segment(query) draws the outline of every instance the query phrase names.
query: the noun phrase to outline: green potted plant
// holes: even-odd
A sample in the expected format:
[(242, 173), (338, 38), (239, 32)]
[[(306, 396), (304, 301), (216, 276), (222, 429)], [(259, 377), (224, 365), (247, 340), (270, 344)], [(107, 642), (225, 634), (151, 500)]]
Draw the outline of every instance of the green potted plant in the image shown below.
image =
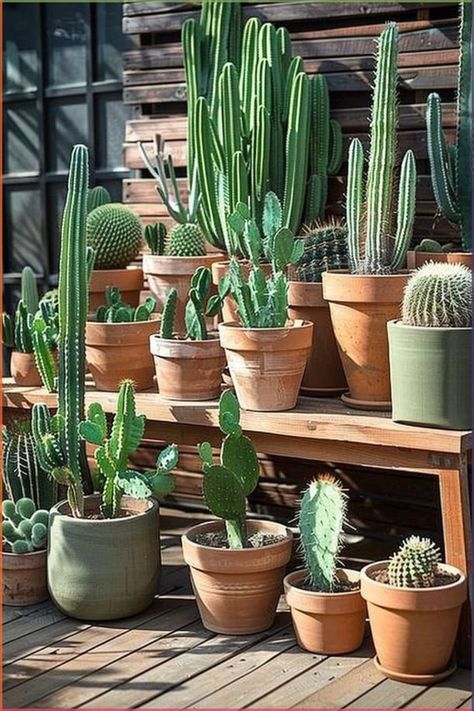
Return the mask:
[(246, 499), (258, 484), (259, 463), (251, 440), (242, 433), (238, 401), (229, 389), (221, 395), (219, 406), (219, 425), (225, 437), (222, 444), (219, 463), (215, 463), (211, 446), (207, 441), (199, 445), (203, 471), (203, 494), (210, 511), (222, 520), (193, 526), (182, 538), (184, 558), (190, 569), (192, 583), (203, 624), (207, 629), (224, 634), (251, 634), (269, 628), (273, 623), (280, 594), (284, 570), (292, 552), (292, 534), (284, 525), (271, 522), (246, 520)]
[(149, 337), (156, 331), (158, 315), (154, 313), (156, 302), (153, 297), (148, 297), (143, 304), (133, 307), (123, 302), (120, 290), (115, 287), (107, 287), (105, 294), (105, 305), (99, 306), (93, 318), (89, 317), (86, 326), (86, 359), (97, 390), (118, 391), (122, 380), (127, 377), (133, 380), (136, 390), (147, 390), (154, 386), (153, 378), (154, 374), (153, 362), (149, 352)]
[(369, 621), (376, 652), (375, 664), (382, 673), (392, 679), (408, 683), (428, 685), (440, 681), (454, 672), (456, 668), (453, 652), (462, 606), (467, 597), (467, 581), (463, 572), (452, 566), (440, 563), (440, 551), (429, 539), (412, 536), (403, 542), (399, 549), (391, 559), (369, 564), (361, 572), (361, 595), (367, 601)]
[(20, 606), (36, 604), (48, 598), (46, 567), (46, 549), (49, 521), (49, 514), (47, 510), (37, 509), (34, 502), (26, 496), (14, 502), (6, 499), (2, 503), (2, 540), (3, 544), (2, 557), (2, 570), (3, 604), (10, 606)]
[(366, 612), (365, 604), (360, 594), (359, 572), (353, 570), (337, 568), (338, 556), (342, 547), (343, 527), (346, 511), (346, 496), (339, 481), (329, 474), (320, 476), (308, 485), (302, 498), (298, 521), (305, 568), (291, 573), (284, 578), (284, 587), (298, 644), (310, 652), (330, 655), (348, 653), (360, 647), (364, 636)]
[(222, 374), (226, 364), (225, 356), (216, 331), (209, 332), (206, 325), (206, 317), (215, 317), (221, 309), (221, 298), (217, 295), (210, 296), (212, 280), (210, 268), (199, 267), (191, 279), (189, 297), (185, 307), (186, 334), (184, 338), (176, 333), (175, 325), (178, 294), (176, 289), (170, 290), (163, 311), (159, 335), (150, 335), (150, 348), (154, 361), (159, 392), (162, 397), (174, 400), (205, 400), (217, 398), (221, 391)]
[(471, 393), (472, 315), (472, 271), (462, 264), (426, 263), (412, 275), (405, 289), (402, 307), (402, 318), (388, 322), (388, 330), (393, 411), (392, 416), (394, 421), (448, 429), (470, 430), (472, 420)]
[(351, 407), (371, 409), (390, 409), (390, 383), (386, 323), (397, 316), (408, 274), (399, 271), (403, 266), (412, 234), (415, 211), (416, 169), (413, 152), (409, 149), (402, 160), (399, 181), (396, 231), (392, 233), (391, 226), (395, 214), (394, 199), (397, 123), (397, 77), (398, 31), (395, 23), (388, 23), (380, 37), (378, 43), (370, 135), (370, 147), (366, 179), (364, 179), (364, 152), (360, 139), (354, 139), (350, 146), (346, 206), (346, 218), (348, 233), (349, 273), (342, 271), (327, 271), (323, 273), (323, 296), (329, 303), (332, 323), (350, 393), (342, 395), (343, 401)]
[(2, 316), (3, 344), (11, 349), (10, 371), (16, 385), (33, 386), (41, 385), (41, 379), (35, 360), (33, 338), (34, 329), (33, 324), (34, 316), (38, 309), (39, 300), (35, 276), (30, 267), (24, 267), (21, 279), (21, 297), (17, 305), (13, 319), (6, 312)]

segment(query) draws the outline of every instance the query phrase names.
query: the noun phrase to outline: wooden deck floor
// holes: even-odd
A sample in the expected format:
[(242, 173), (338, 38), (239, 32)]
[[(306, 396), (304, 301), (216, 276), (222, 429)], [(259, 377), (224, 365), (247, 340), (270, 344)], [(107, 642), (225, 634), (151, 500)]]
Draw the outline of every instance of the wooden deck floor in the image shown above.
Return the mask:
[(406, 685), (385, 679), (376, 671), (371, 659), (373, 652), (370, 637), (355, 654), (342, 657), (325, 657), (304, 652), (296, 646), (288, 613), (282, 601), (274, 628), (266, 632), (246, 637), (225, 637), (208, 632), (202, 627), (189, 584), (188, 573), (182, 562), (179, 534), (195, 521), (183, 514), (164, 510), (162, 518), (163, 573), (161, 598), (145, 613), (127, 620), (97, 625), (78, 622), (65, 617), (49, 601), (34, 608), (4, 608), (3, 644), (4, 688), (3, 708), (76, 708), (80, 707), (99, 708), (246, 708), (471, 708), (470, 671), (462, 669), (445, 682), (430, 688)]

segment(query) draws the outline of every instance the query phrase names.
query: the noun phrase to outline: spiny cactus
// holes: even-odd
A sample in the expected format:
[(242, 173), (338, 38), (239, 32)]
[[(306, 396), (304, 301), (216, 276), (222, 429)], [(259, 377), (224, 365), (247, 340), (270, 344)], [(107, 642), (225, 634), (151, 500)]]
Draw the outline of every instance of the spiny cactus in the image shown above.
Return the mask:
[(145, 241), (152, 255), (161, 256), (165, 254), (167, 239), (167, 230), (165, 224), (160, 222), (155, 224), (145, 225), (144, 234)]
[(214, 463), (211, 445), (207, 442), (201, 443), (198, 447), (203, 469), (203, 492), (206, 503), (212, 513), (225, 520), (229, 548), (240, 549), (247, 546), (246, 499), (257, 486), (259, 475), (259, 462), (253, 445), (250, 439), (242, 434), (238, 401), (232, 391), (228, 390), (221, 394), (219, 405), (219, 426), (225, 436), (222, 443), (219, 464)]
[(176, 313), (178, 293), (176, 289), (172, 288), (168, 293), (164, 306), (162, 314), (159, 335), (160, 338), (165, 339), (169, 339), (173, 338), (174, 330), (174, 322)]
[(472, 272), (467, 266), (460, 264), (450, 264), (427, 262), (414, 273), (410, 277), (405, 288), (402, 309), (402, 315), (403, 323), (412, 326), (466, 328), (472, 325)]
[(38, 308), (39, 301), (37, 285), (35, 276), (32, 270), (29, 266), (23, 267), (21, 278), (21, 299), (24, 303), (29, 313), (35, 314)]
[(430, 539), (411, 536), (404, 541), (397, 552), (392, 557), (388, 566), (388, 574), (389, 584), (396, 587), (420, 588), (433, 587), (440, 560), (440, 551)]
[(156, 469), (152, 472), (140, 472), (128, 469), (128, 458), (139, 446), (144, 433), (145, 415), (136, 415), (134, 390), (132, 381), (126, 379), (121, 385), (117, 401), (116, 413), (109, 433), (105, 413), (100, 403), (94, 403), (89, 406), (86, 420), (80, 423), (79, 431), (82, 438), (97, 447), (95, 454), (96, 464), (103, 480), (102, 505), (102, 514), (109, 519), (120, 515), (122, 496), (125, 494), (137, 499), (144, 499), (153, 495), (159, 498), (163, 498), (174, 490), (175, 483), (172, 471), (178, 462), (178, 450), (175, 444), (169, 446), (160, 453), (157, 460)]
[(199, 225), (190, 223), (177, 225), (170, 232), (168, 239), (166, 254), (170, 256), (202, 256), (206, 255), (205, 237)]
[(370, 148), (366, 180), (364, 177), (364, 151), (360, 139), (354, 139), (350, 145), (347, 186), (346, 215), (348, 234), (349, 264), (352, 273), (380, 274), (396, 272), (403, 264), (411, 239), (415, 212), (416, 168), (413, 151), (407, 151), (401, 165), (398, 198), (397, 229), (392, 240), (391, 227), (394, 210), (393, 198), (394, 192), (397, 126), (397, 78), (398, 32), (396, 23), (388, 23), (378, 40), (377, 62), (374, 87), (370, 134)]
[(105, 292), (105, 305), (99, 306), (95, 314), (95, 318), (96, 322), (105, 323), (118, 323), (139, 322), (148, 321), (155, 310), (156, 306), (156, 300), (152, 297), (147, 297), (144, 303), (136, 307), (133, 307), (123, 302), (121, 298), (121, 291), (116, 287), (106, 287)]
[(442, 129), (442, 115), (441, 100), (438, 94), (433, 93), (428, 96), (426, 120), (428, 137), (428, 151), (433, 189), (438, 208), (445, 217), (458, 228), (463, 249), (468, 252), (471, 248), (472, 236), (471, 193), (472, 187), (472, 168), (471, 164), (472, 144), (472, 49), (471, 45), (472, 27), (472, 2), (460, 2), (460, 54), (457, 93), (457, 113), (456, 144), (448, 145)]
[(87, 212), (90, 213), (96, 208), (102, 205), (106, 204), (111, 203), (111, 198), (110, 194), (108, 190), (102, 186), (97, 186), (88, 190), (87, 203)]
[(33, 314), (29, 312), (24, 301), (20, 298), (15, 312), (13, 324), (9, 314), (2, 314), (3, 336), (3, 341), (5, 345), (24, 353), (33, 353), (33, 343), (32, 339), (33, 325)]
[(347, 227), (340, 222), (335, 220), (326, 223), (317, 222), (305, 227), (301, 238), (303, 243), (304, 251), (295, 269), (295, 277), (296, 281), (313, 282), (321, 282), (323, 271), (347, 269), (348, 265), (347, 244)]
[(95, 255), (94, 268), (98, 270), (125, 268), (137, 255), (142, 245), (143, 230), (139, 219), (136, 214), (123, 204), (117, 203), (110, 203), (97, 207), (87, 215), (87, 244), (94, 249)]
[(47, 510), (37, 510), (34, 502), (30, 499), (25, 497), (20, 499), (15, 503), (9, 500), (2, 501), (2, 537), (4, 546), (12, 553), (17, 554), (31, 553), (46, 548), (49, 523), (49, 514)]

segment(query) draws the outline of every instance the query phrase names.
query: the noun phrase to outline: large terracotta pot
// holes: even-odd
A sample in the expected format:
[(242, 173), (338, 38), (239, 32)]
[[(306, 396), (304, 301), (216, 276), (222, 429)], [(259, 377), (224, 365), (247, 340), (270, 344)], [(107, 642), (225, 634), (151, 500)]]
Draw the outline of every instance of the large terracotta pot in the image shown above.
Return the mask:
[[(222, 322), (228, 322), (236, 321), (238, 320), (236, 303), (232, 296), (229, 295), (224, 298), (222, 309)], [(222, 278), (229, 273), (230, 260), (225, 261), (217, 261), (212, 266), (212, 273), (213, 283), (217, 286)], [(245, 278), (248, 278), (251, 268), (251, 263), (246, 260), (239, 260), (240, 265)], [(270, 263), (262, 263), (260, 266), (263, 270), (266, 276), (270, 276), (272, 268)]]
[(328, 396), (340, 394), (348, 389), (333, 330), (328, 302), (322, 298), (322, 283), (290, 281), (288, 290), (289, 318), (309, 321), (313, 323), (313, 333), (311, 350), (304, 374), (301, 388), (304, 394), (318, 396)]
[(207, 400), (216, 398), (220, 395), (222, 374), (226, 364), (225, 354), (217, 336), (211, 337), (206, 340), (199, 341), (172, 339), (163, 339), (156, 335), (151, 336), (149, 340), (149, 347), (154, 360), (158, 389), (163, 398), (175, 400)]
[(130, 377), (134, 382), (137, 391), (149, 389), (154, 386), (154, 369), (153, 360), (149, 350), (149, 339), (158, 329), (157, 322), (158, 316), (152, 314), (150, 321), (119, 323), (102, 323), (89, 320), (86, 325), (86, 359), (97, 389), (108, 391), (118, 391), (123, 380)]
[(105, 304), (105, 289), (108, 287), (116, 287), (120, 290), (122, 301), (131, 306), (139, 306), (140, 292), (143, 288), (143, 271), (140, 267), (131, 266), (124, 269), (100, 270), (92, 270), (91, 277), (89, 283), (89, 313), (94, 313), (98, 307)]
[[(315, 653), (330, 655), (348, 653), (361, 647), (365, 629), (366, 607), (359, 590), (339, 593), (316, 593), (297, 586), (306, 579), (308, 573), (304, 570), (291, 573), (284, 578), (284, 585), (287, 602), (290, 608), (293, 625), (298, 643), (305, 650)], [(337, 573), (345, 579), (354, 582), (359, 581), (359, 572), (350, 570), (341, 570)]]
[(42, 383), (35, 361), (35, 357), (33, 353), (25, 353), (13, 350), (11, 354), (10, 369), (11, 375), (16, 384), (20, 386), (40, 386)]
[(2, 552), (2, 570), (3, 604), (10, 606), (19, 606), (32, 605), (45, 601), (49, 597), (47, 585), (46, 558), (46, 549), (29, 553), (19, 554)]
[(248, 521), (249, 534), (257, 531), (274, 535), (284, 535), (285, 539), (280, 542), (259, 548), (248, 548), (237, 550), (207, 547), (196, 543), (195, 539), (198, 534), (220, 531), (223, 527), (222, 522), (211, 522), (195, 526), (182, 536), (183, 553), (185, 561), (190, 567), (191, 579), (203, 625), (209, 630), (223, 634), (252, 634), (269, 628), (273, 624), (281, 591), (285, 567), (291, 557), (292, 547), (292, 532), (284, 526), (273, 522)]
[(389, 410), (391, 406), (388, 342), (386, 325), (388, 321), (399, 317), (404, 288), (408, 279), (409, 273), (389, 275), (357, 275), (341, 271), (323, 272), (323, 296), (329, 303), (332, 323), (350, 393), (342, 396), (343, 402), (352, 407), (366, 409)]
[[(213, 263), (222, 258), (222, 254), (216, 253), (197, 257), (181, 257), (159, 256), (147, 254), (143, 256), (143, 269), (148, 281), (149, 288), (157, 302), (157, 311), (162, 312), (169, 291), (174, 287), (177, 291), (177, 304), (174, 324), (176, 333), (183, 336), (186, 331), (184, 318), (186, 305), (191, 279), (197, 268), (202, 266), (211, 268)], [(208, 319), (208, 324), (211, 328), (215, 319)]]
[(441, 565), (442, 570), (460, 575), (458, 581), (445, 586), (432, 588), (399, 588), (378, 582), (371, 577), (376, 571), (387, 567), (388, 560), (367, 565), (361, 572), (361, 595), (367, 602), (369, 619), (377, 657), (375, 661), (380, 671), (390, 678), (408, 683), (423, 684), (433, 683), (451, 674), (456, 668), (452, 658), (462, 606), (467, 596), (466, 577), (458, 569), (448, 565)]
[(282, 328), (243, 328), (236, 322), (218, 324), (221, 344), (225, 351), (230, 373), (240, 405), (244, 409), (258, 411), (279, 411), (292, 409), (296, 404), (299, 390), (312, 343), (313, 324), (305, 320)]
[(456, 264), (460, 263), (472, 269), (472, 252), (432, 252), (416, 251), (414, 250), (407, 253), (407, 265), (408, 269), (415, 269), (420, 267), (425, 263), (429, 261)]
[[(161, 562), (159, 531), (158, 502), (154, 499), (137, 500), (125, 495), (122, 500), (122, 508), (128, 515), (113, 519), (74, 518), (69, 515), (70, 509), (67, 501), (61, 502), (51, 509), (48, 554), (48, 581), (51, 597), (60, 610), (71, 617), (88, 620), (101, 620), (118, 619), (140, 613), (150, 605), (158, 591)], [(90, 515), (99, 512), (100, 495), (85, 496), (85, 513)]]

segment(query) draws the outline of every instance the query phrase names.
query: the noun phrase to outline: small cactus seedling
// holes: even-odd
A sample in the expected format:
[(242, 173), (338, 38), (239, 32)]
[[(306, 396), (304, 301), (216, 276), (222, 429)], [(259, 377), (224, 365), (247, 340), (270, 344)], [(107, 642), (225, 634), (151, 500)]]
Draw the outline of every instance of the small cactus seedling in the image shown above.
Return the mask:
[(396, 587), (423, 588), (433, 586), (438, 569), (438, 565), (440, 561), (440, 552), (436, 545), (429, 539), (416, 536), (411, 536), (404, 541), (397, 552), (393, 555), (389, 563), (388, 570), (389, 584)]
[(247, 546), (246, 499), (257, 486), (259, 475), (259, 462), (253, 445), (250, 439), (242, 434), (240, 423), (240, 412), (238, 402), (232, 391), (228, 390), (221, 394), (219, 405), (219, 426), (225, 436), (221, 448), (219, 463), (214, 463), (211, 445), (207, 442), (201, 443), (199, 449), (204, 476), (203, 481), (203, 492), (206, 503), (212, 513), (225, 521), (229, 548), (240, 549)]
[[(206, 267), (198, 267), (190, 282), (189, 298), (185, 307), (186, 338), (195, 341), (207, 340), (208, 334), (206, 323), (206, 317), (210, 318), (217, 315), (222, 307), (222, 298), (219, 294), (210, 296), (212, 277), (210, 269)], [(166, 300), (163, 311), (159, 336), (164, 339), (173, 339), (177, 300), (177, 289), (171, 289)]]
[(33, 501), (27, 497), (19, 499), (16, 503), (8, 499), (2, 502), (2, 535), (4, 550), (16, 554), (30, 553), (46, 548), (49, 520), (49, 513), (45, 510), (37, 510)]
[(95, 316), (96, 321), (102, 323), (118, 323), (141, 322), (149, 320), (156, 307), (156, 300), (152, 297), (147, 297), (144, 303), (136, 307), (132, 307), (121, 300), (121, 291), (116, 287), (107, 287), (105, 291), (105, 298), (106, 304), (98, 307)]
[(460, 264), (449, 264), (428, 262), (411, 275), (405, 288), (402, 309), (402, 319), (404, 324), (413, 326), (455, 328), (467, 328), (471, 326), (472, 320), (472, 272), (467, 266)]

